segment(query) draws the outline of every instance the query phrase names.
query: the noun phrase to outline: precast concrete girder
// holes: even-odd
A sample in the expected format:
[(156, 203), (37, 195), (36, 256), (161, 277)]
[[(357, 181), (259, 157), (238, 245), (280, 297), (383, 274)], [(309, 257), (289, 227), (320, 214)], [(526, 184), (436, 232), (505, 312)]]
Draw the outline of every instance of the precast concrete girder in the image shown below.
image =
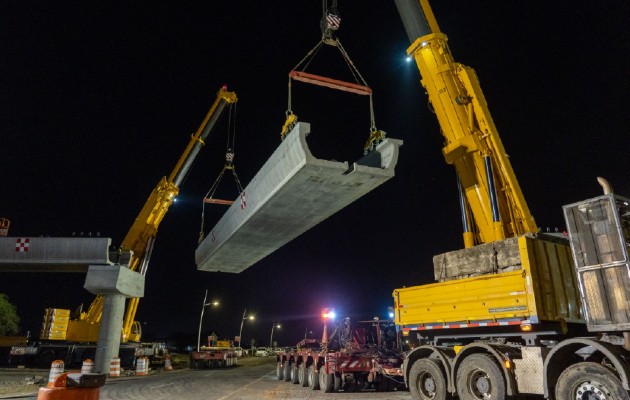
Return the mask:
[(198, 269), (204, 271), (237, 273), (241, 272), (303, 233), (393, 177), (402, 140), (386, 139), (372, 151), (351, 166), (347, 163), (318, 159), (312, 155), (306, 142), (306, 137), (310, 132), (310, 123), (299, 122), (292, 130), (248, 185), (239, 199), (234, 202), (197, 248), (195, 258)]
[(102, 237), (0, 237), (0, 272), (87, 272), (89, 266), (96, 264), (113, 264), (109, 257), (110, 238)]

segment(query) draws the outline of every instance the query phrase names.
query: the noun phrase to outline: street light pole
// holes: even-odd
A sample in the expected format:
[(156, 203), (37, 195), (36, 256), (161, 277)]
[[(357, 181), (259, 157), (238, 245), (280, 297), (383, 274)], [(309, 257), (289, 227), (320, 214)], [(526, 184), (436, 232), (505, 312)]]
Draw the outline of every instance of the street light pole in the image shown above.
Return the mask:
[(202, 323), (205, 307), (210, 305), (215, 306), (219, 305), (218, 301), (214, 301), (206, 303), (207, 298), (208, 290), (206, 289), (201, 311), (200, 318), (198, 334), (197, 351), (201, 350), (200, 349), (200, 338), (202, 326)]
[(280, 329), (282, 325), (274, 323), (272, 325), (270, 339), (270, 343), (269, 347), (270, 349), (273, 348), (273, 336), (274, 328), (276, 328)]
[(244, 309), (243, 317), (242, 317), (240, 329), (239, 334), (239, 347), (243, 348), (242, 347), (242, 333), (243, 325), (244, 321), (248, 319), (253, 320), (254, 318), (254, 316), (252, 316), (246, 317), (246, 309)]
[(245, 308), (241, 322), (239, 334), (239, 347), (243, 348), (242, 347), (242, 332), (244, 320), (246, 319), (245, 316), (246, 312), (246, 308)]

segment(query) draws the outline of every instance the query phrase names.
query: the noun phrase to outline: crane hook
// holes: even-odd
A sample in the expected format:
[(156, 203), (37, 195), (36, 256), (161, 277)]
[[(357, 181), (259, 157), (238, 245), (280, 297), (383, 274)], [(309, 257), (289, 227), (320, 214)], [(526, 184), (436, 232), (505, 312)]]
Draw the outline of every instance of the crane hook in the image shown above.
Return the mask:
[(339, 29), (341, 19), (339, 13), (337, 9), (337, 0), (332, 0), (332, 3), (330, 7), (327, 6), (327, 0), (323, 0), (323, 14), (322, 18), (320, 22), (320, 28), (322, 32), (322, 41), (326, 44), (334, 46), (337, 46), (338, 42), (335, 36), (335, 32)]

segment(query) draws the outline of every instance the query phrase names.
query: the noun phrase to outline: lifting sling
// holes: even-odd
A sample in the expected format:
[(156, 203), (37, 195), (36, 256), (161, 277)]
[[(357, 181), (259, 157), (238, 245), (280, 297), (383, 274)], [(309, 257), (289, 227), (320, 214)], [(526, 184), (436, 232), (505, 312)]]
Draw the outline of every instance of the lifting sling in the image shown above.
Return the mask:
[(225, 158), (225, 163), (221, 171), (204, 197), (202, 203), (201, 226), (199, 238), (199, 243), (204, 240), (205, 204), (228, 205), (232, 205), (234, 200), (223, 199), (214, 197), (217, 189), (226, 171), (231, 171), (236, 184), (236, 186), (238, 193), (241, 197), (241, 201), (244, 205), (244, 191), (237, 174), (234, 163), (235, 154), (233, 149), (235, 144), (235, 129), (232, 121), (233, 117), (232, 113), (230, 113), (230, 122), (228, 128), (227, 148)]
[[(281, 131), (281, 137), (282, 141), (299, 120), (292, 110), (292, 80), (357, 94), (369, 96), (370, 120), (370, 133), (368, 139), (364, 145), (364, 154), (374, 149), (376, 145), (385, 139), (386, 133), (376, 128), (373, 106), (372, 90), (368, 85), (350, 58), (348, 54), (335, 34), (339, 27), (341, 20), (337, 11), (337, 2), (333, 0), (332, 7), (328, 7), (325, 0), (323, 0), (323, 16), (320, 24), (322, 32), (322, 38), (289, 73), (288, 88), (288, 104), (285, 122)], [(344, 81), (310, 73), (305, 71), (320, 49), (323, 43), (337, 48), (351, 71), (356, 83)]]

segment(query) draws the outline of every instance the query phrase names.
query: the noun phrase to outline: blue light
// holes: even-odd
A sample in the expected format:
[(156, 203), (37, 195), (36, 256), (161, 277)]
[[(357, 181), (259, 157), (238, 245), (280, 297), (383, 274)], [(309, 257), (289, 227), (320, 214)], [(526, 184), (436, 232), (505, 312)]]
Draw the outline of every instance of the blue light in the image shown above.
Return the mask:
[(406, 62), (408, 63), (412, 61), (414, 59), (410, 56), (407, 56), (405, 59)]

